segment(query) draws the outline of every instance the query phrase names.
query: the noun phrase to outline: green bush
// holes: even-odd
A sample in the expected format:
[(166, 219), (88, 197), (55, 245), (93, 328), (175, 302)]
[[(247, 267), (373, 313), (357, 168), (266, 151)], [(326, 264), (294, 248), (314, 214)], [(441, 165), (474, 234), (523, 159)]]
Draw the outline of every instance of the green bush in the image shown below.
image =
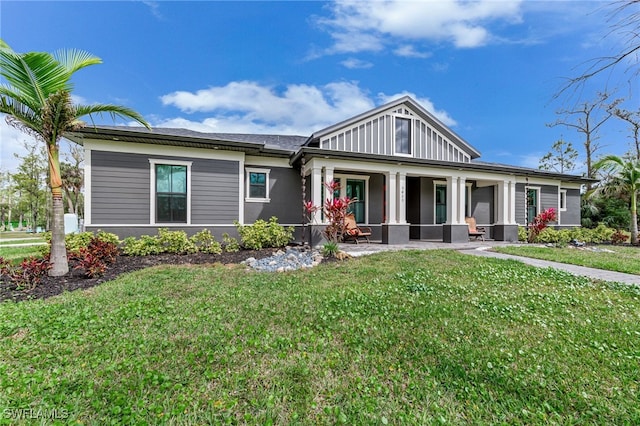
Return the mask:
[[(540, 232), (534, 241), (536, 243), (547, 244), (549, 243), (561, 245), (565, 245), (574, 240), (581, 242), (592, 244), (599, 244), (607, 242), (610, 242), (616, 230), (608, 227), (601, 223), (595, 228), (591, 229), (582, 227), (583, 228), (577, 228), (557, 230), (552, 228), (546, 228)], [(520, 234), (520, 230), (525, 228), (519, 228), (519, 238), (521, 238)]]
[(230, 237), (228, 233), (224, 233), (223, 236), (223, 243), (224, 251), (230, 253), (234, 252), (238, 252), (240, 249), (240, 245), (237, 239), (232, 237)]
[[(65, 246), (68, 253), (76, 253), (81, 249), (87, 248), (94, 237), (94, 233), (89, 231), (84, 232), (65, 234)], [(98, 231), (96, 236), (100, 241), (112, 243), (118, 245), (120, 242), (119, 238), (115, 234), (102, 231)], [(40, 250), (44, 256), (50, 253), (51, 239), (52, 235), (51, 232), (46, 232), (42, 234), (47, 244), (40, 247)]]
[(122, 252), (127, 255), (132, 256), (144, 256), (154, 254), (158, 254), (162, 252), (162, 247), (157, 236), (142, 235), (139, 239), (132, 237), (125, 238), (122, 243)]
[(190, 239), (196, 250), (199, 252), (211, 254), (222, 254), (222, 247), (220, 242), (216, 241), (208, 229), (203, 229), (203, 230), (193, 235)]
[(255, 221), (253, 225), (242, 225), (237, 221), (234, 222), (242, 241), (242, 246), (249, 249), (259, 249), (271, 247), (284, 247), (293, 239), (294, 227), (285, 228), (277, 223), (277, 218), (274, 216), (267, 222), (262, 219)]
[(528, 234), (526, 228), (521, 226), (519, 227), (518, 228), (518, 241), (523, 242), (527, 242), (528, 238)]
[(180, 254), (195, 253), (196, 249), (195, 245), (187, 236), (186, 232), (182, 231), (170, 231), (166, 228), (158, 228), (158, 242), (161, 248), (161, 252)]

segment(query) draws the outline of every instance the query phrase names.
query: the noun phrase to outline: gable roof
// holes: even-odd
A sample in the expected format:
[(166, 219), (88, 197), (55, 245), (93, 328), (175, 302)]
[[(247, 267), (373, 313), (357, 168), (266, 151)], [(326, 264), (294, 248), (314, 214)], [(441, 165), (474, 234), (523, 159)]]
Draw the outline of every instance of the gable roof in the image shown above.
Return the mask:
[(420, 116), (424, 120), (428, 122), (437, 130), (449, 138), (450, 140), (468, 153), (472, 159), (480, 157), (480, 152), (460, 136), (444, 124), (410, 96), (407, 95), (373, 109), (313, 133), (304, 146), (317, 146), (318, 142), (322, 137), (358, 122), (365, 120), (369, 117), (374, 116), (382, 112), (404, 105), (408, 107)]

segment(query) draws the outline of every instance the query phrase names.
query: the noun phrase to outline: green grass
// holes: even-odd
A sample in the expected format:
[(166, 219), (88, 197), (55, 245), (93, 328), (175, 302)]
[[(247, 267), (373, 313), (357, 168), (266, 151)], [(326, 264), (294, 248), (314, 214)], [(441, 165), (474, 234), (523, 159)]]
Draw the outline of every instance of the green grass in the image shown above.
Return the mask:
[(503, 253), (534, 258), (589, 267), (606, 270), (640, 275), (640, 248), (636, 247), (606, 246), (600, 248), (615, 251), (611, 253), (601, 251), (581, 250), (569, 247), (564, 248), (532, 246), (508, 246), (506, 247), (497, 247), (493, 250)]
[(379, 254), (290, 273), (276, 274), (246, 272), (242, 267), (208, 266), (159, 267), (136, 272), (87, 291), (68, 293), (50, 300), (0, 303), (0, 408), (57, 410), (69, 416), (63, 422), (85, 424), (393, 424), (640, 424), (640, 292), (637, 288), (595, 282), (551, 269), (537, 269), (518, 262), (473, 257), (451, 251), (406, 251)]
[(0, 246), (0, 256), (15, 263), (19, 263), (23, 259), (27, 257), (32, 256), (40, 257), (42, 254), (40, 251), (41, 245), (31, 245), (29, 246), (22, 246), (18, 247), (6, 246)]

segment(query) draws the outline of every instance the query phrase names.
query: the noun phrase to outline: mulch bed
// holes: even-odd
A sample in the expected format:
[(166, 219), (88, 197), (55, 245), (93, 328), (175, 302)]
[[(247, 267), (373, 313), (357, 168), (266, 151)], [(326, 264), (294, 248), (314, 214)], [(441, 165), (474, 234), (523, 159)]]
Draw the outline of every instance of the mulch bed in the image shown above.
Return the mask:
[(144, 256), (118, 256), (115, 262), (107, 267), (106, 271), (102, 276), (94, 278), (85, 278), (80, 271), (70, 271), (67, 275), (60, 277), (44, 277), (40, 283), (32, 290), (19, 289), (8, 278), (0, 279), (0, 302), (8, 300), (18, 301), (49, 298), (64, 292), (90, 288), (112, 280), (122, 274), (157, 265), (204, 264), (220, 263), (225, 264), (236, 264), (251, 257), (259, 259), (271, 256), (277, 249), (270, 248), (259, 250), (243, 250), (233, 253), (223, 253), (219, 255), (215, 255), (200, 253), (183, 255), (169, 254), (164, 254)]

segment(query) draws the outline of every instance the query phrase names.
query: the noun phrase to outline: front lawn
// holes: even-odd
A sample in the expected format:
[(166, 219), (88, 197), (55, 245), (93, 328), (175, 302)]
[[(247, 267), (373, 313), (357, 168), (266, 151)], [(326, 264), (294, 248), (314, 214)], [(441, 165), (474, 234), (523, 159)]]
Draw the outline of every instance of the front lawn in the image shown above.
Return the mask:
[(640, 291), (636, 288), (594, 282), (551, 269), (537, 269), (518, 262), (474, 257), (450, 251), (405, 251), (379, 254), (319, 266), (311, 270), (277, 274), (248, 272), (241, 266), (165, 266), (134, 272), (94, 288), (45, 300), (0, 303), (0, 420), (6, 424), (18, 423), (9, 416), (31, 407), (46, 414), (55, 413), (64, 423), (85, 424), (238, 424), (445, 424), (640, 424)]
[(522, 256), (565, 263), (618, 272), (640, 275), (640, 248), (636, 247), (606, 245), (608, 246), (595, 247), (596, 252), (589, 247), (583, 249), (579, 248), (567, 247), (562, 248), (556, 247), (530, 246), (522, 245), (520, 246), (512, 246), (498, 247), (494, 248), (495, 251), (507, 254)]

